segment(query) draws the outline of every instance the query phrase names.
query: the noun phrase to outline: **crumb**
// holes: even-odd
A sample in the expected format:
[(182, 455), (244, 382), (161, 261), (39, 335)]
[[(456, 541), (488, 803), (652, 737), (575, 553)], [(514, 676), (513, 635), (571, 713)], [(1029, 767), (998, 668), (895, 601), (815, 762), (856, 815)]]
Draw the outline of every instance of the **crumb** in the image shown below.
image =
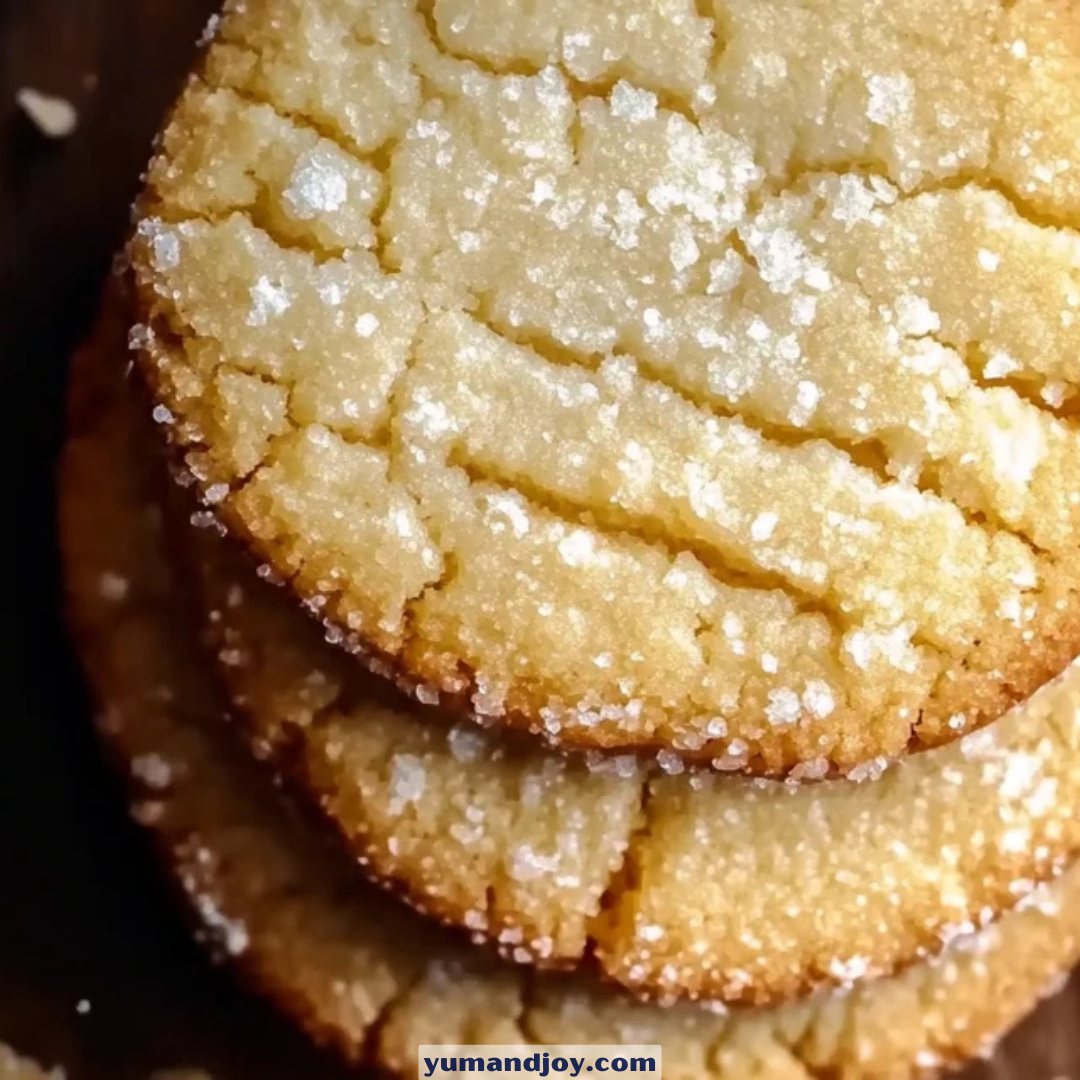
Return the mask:
[(73, 104), (65, 98), (46, 94), (28, 86), (17, 91), (16, 100), (19, 106), (41, 132), (50, 138), (57, 139), (68, 138), (75, 130), (78, 123), (78, 113)]

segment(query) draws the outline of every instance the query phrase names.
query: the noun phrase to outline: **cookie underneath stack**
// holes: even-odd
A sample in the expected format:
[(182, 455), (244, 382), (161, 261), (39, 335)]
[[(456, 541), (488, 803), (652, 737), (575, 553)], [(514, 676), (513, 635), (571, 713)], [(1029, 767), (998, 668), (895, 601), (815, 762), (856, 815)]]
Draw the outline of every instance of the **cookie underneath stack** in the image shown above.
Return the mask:
[(135, 816), (151, 830), (203, 933), (294, 1021), (350, 1060), (405, 1075), (422, 1043), (661, 1042), (669, 1076), (910, 1076), (960, 1062), (988, 1048), (1080, 955), (1080, 665), (1080, 434), (1077, 430), (1080, 180), (1067, 136), (1080, 120), (1080, 26), (1069, 4), (965, 0), (946, 18), (926, 0), (784, 12), (767, 0), (525, 4), (512, 0), (268, 0), (231, 9), (165, 132), (138, 210), (127, 295), (109, 297), (98, 335), (75, 361), (60, 501), (72, 623), (99, 706), (99, 728), (133, 783)]
[[(291, 1018), (351, 1060), (411, 1075), (420, 1043), (515, 1043), (660, 1041), (667, 1073), (676, 1077), (803, 1075), (805, 1071), (851, 1076), (917, 1075), (985, 1051), (1080, 959), (1080, 871), (1068, 870), (1051, 883), (1033, 888), (1014, 908), (980, 931), (958, 934), (940, 953), (880, 978), (851, 978), (847, 987), (768, 1007), (641, 1004), (589, 974), (544, 973), (506, 961), (446, 930), (369, 884), (333, 836), (292, 805), (236, 735), (192, 617), (190, 594), (162, 501), (172, 496), (139, 388), (133, 384), (115, 317), (74, 363), (68, 444), (61, 473), (61, 511), (73, 630), (98, 701), (100, 731), (132, 782), (134, 815), (152, 832), (204, 938)], [(1062, 700), (1059, 716), (1077, 726), (1077, 707)]]

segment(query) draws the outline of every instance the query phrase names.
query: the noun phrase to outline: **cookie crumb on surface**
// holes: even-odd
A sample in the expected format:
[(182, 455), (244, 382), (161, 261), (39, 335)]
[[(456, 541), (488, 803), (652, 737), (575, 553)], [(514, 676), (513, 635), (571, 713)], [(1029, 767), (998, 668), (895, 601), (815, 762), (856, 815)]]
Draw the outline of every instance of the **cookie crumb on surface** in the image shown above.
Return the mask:
[(17, 104), (41, 132), (50, 138), (61, 139), (70, 136), (76, 129), (78, 122), (78, 113), (74, 105), (65, 98), (47, 94), (30, 87), (24, 87), (17, 92), (16, 97)]

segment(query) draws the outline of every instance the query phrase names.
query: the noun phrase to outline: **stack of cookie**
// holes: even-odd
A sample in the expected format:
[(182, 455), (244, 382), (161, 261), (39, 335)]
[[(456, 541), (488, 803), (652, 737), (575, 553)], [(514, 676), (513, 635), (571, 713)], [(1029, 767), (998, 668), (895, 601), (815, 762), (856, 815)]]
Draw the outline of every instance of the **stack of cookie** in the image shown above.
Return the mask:
[(74, 630), (100, 704), (100, 730), (133, 777), (136, 816), (152, 831), (206, 936), (295, 1021), (351, 1060), (407, 1074), (422, 1043), (661, 1043), (668, 1077), (904, 1076), (932, 1072), (983, 1050), (1080, 956), (1080, 817), (1080, 428), (1080, 12), (1065, 0), (797, 4), (776, 0), (433, 0), (261, 0), (228, 9), (166, 127), (138, 206), (126, 277), (74, 368), (61, 512)]

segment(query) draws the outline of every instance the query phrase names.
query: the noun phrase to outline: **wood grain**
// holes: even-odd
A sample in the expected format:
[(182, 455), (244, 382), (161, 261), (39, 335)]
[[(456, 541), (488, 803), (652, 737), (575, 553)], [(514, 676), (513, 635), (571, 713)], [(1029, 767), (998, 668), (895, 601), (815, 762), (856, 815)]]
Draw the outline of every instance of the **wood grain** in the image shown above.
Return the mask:
[[(329, 1077), (337, 1071), (208, 965), (188, 938), (154, 870), (143, 840), (125, 823), (121, 793), (101, 762), (89, 730), (85, 703), (59, 622), (52, 494), (52, 466), (61, 434), (61, 396), (67, 355), (88, 326), (104, 273), (126, 227), (128, 207), (160, 118), (194, 55), (194, 42), (214, 6), (213, 0), (0, 0), (0, 376), (3, 394), (0, 458), (6, 531), (14, 542), (0, 599), (3, 740), (0, 751), (0, 1036), (51, 1063), (63, 1062), (75, 1080), (143, 1080), (154, 1067), (203, 1064), (220, 1080)], [(1075, 980), (1010, 1038), (992, 1061), (969, 1069), (970, 1080), (1080, 1080), (1080, 984)], [(15, 106), (15, 93), (24, 86), (64, 96), (77, 106), (80, 124), (72, 137), (54, 144), (40, 135)]]

